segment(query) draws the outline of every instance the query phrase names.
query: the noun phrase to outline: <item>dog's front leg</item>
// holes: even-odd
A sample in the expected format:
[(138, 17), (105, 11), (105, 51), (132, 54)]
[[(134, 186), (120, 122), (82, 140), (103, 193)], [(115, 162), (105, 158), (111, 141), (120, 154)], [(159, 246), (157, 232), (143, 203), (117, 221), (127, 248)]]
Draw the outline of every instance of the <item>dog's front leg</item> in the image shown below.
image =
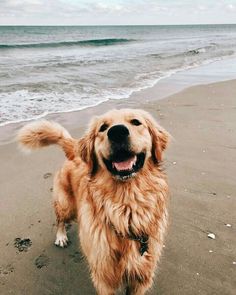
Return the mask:
[(76, 215), (76, 209), (75, 198), (71, 188), (71, 184), (67, 175), (64, 171), (71, 171), (64, 168), (55, 175), (54, 182), (53, 190), (54, 206), (55, 213), (57, 221), (57, 231), (56, 236), (55, 245), (63, 248), (67, 246), (68, 244), (67, 231), (66, 233), (65, 223), (69, 223), (75, 219)]
[(57, 231), (56, 236), (55, 245), (63, 248), (67, 246), (68, 242), (68, 239), (66, 231), (65, 224), (64, 222), (58, 222)]
[(100, 272), (96, 272), (92, 271), (91, 276), (92, 276), (92, 280), (94, 284), (95, 290), (96, 288), (97, 295), (115, 295), (116, 289), (113, 285), (112, 287), (111, 284), (105, 281), (102, 277)]

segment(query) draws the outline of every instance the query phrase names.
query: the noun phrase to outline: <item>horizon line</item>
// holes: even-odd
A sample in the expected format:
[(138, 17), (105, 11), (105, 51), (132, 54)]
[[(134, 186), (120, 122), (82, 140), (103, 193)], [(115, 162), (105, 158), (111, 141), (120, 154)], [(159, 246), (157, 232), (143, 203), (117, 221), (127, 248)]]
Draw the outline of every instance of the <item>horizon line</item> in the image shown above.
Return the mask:
[(53, 26), (57, 27), (68, 26), (188, 26), (207, 25), (236, 25), (236, 23), (198, 23), (190, 24), (192, 23), (187, 23), (185, 24), (0, 24), (0, 27), (5, 26), (43, 26), (41, 27), (48, 26)]

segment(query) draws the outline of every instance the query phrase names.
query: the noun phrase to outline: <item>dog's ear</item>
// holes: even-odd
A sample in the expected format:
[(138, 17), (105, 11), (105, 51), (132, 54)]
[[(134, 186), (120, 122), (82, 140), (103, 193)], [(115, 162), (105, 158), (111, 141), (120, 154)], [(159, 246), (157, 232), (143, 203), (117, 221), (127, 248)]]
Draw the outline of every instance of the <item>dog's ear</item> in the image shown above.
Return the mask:
[(91, 171), (91, 175), (94, 175), (96, 172), (98, 167), (98, 163), (97, 158), (95, 152), (94, 146), (95, 140), (95, 122), (93, 122), (90, 127), (88, 132), (79, 140), (78, 149), (79, 155), (84, 162), (89, 166), (89, 170)]
[(152, 158), (155, 164), (161, 162), (162, 158), (163, 151), (165, 150), (168, 144), (170, 137), (169, 133), (157, 123), (151, 115), (145, 112), (145, 117), (148, 128), (152, 138)]

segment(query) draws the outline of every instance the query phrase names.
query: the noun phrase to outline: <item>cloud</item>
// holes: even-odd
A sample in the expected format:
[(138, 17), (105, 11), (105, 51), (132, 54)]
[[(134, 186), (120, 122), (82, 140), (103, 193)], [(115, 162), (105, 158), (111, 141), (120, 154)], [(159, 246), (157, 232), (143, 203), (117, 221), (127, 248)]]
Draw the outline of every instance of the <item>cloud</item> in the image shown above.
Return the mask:
[(43, 0), (0, 0), (0, 14), (11, 15), (14, 13), (16, 16), (23, 17), (30, 15), (31, 17), (36, 16), (40, 16), (42, 17), (50, 13), (52, 16), (59, 16), (65, 14), (75, 14), (82, 13), (87, 10), (82, 6), (77, 4), (69, 3), (64, 1), (58, 0), (49, 0), (51, 1)]
[(235, 23), (236, 0), (199, 0), (194, 2), (187, 0), (94, 0), (0, 0), (0, 24), (70, 24), (74, 25), (85, 24), (164, 24), (203, 23), (211, 23), (228, 22)]
[(159, 11), (163, 11), (167, 10), (163, 5), (159, 5), (154, 1), (141, 1), (143, 0), (135, 1), (130, 0), (128, 1), (114, 1), (103, 0), (99, 2), (95, 1), (79, 1), (71, 0), (69, 1), (61, 0), (5, 0), (0, 0), (0, 12), (9, 13), (13, 11), (19, 14), (24, 11), (25, 13), (29, 12), (33, 12), (37, 14), (41, 14), (49, 12), (53, 15), (59, 13), (67, 12), (74, 13), (85, 13), (83, 12), (100, 14), (107, 13), (114, 13), (118, 12), (129, 13), (141, 12), (148, 11), (152, 10)]
[(200, 11), (204, 11), (207, 10), (207, 6), (203, 5), (199, 5), (198, 8)]
[(232, 4), (228, 4), (225, 6), (226, 10), (227, 10), (231, 12), (235, 12), (236, 10), (236, 5)]
[(0, 16), (4, 17), (4, 19), (15, 17), (15, 21), (19, 21), (20, 23), (28, 18), (42, 21), (50, 19), (55, 22), (59, 23), (62, 21), (74, 21), (80, 17), (88, 18), (88, 20), (95, 17), (102, 18), (106, 21), (108, 19), (108, 15), (116, 17), (118, 16), (131, 16), (132, 18), (136, 15), (142, 15), (145, 11), (145, 14), (152, 14), (165, 13), (169, 11), (169, 8), (162, 4), (158, 4), (153, 0), (147, 1), (139, 0), (135, 1), (131, 0), (126, 1), (124, 0), (103, 0), (99, 1), (91, 0), (81, 0), (83, 1), (75, 0), (32, 0), (0, 0)]
[(110, 13), (123, 12), (127, 12), (126, 8), (122, 5), (113, 3), (108, 4), (106, 3), (99, 2), (94, 4), (91, 5), (91, 4), (87, 6), (88, 10), (92, 12), (92, 11), (96, 11), (98, 13)]

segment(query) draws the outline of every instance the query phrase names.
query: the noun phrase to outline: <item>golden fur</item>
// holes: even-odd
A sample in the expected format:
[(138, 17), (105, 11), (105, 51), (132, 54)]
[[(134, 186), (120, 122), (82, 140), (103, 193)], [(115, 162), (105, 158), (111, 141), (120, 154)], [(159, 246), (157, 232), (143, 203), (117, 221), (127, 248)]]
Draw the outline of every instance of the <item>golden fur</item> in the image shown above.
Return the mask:
[[(126, 286), (126, 294), (142, 295), (151, 287), (157, 263), (160, 257), (163, 246), (163, 241), (168, 221), (167, 205), (168, 201), (168, 187), (165, 176), (161, 168), (162, 154), (167, 145), (169, 136), (167, 132), (157, 124), (149, 114), (141, 110), (122, 109), (124, 110), (113, 110), (93, 120), (86, 134), (78, 141), (72, 138), (62, 126), (53, 122), (43, 121), (27, 125), (19, 131), (18, 140), (25, 148), (32, 149), (52, 144), (60, 144), (68, 158), (59, 172), (55, 175), (53, 192), (54, 198), (54, 204), (58, 225), (56, 244), (63, 247), (68, 243), (64, 223), (73, 220), (78, 220), (80, 241), (82, 249), (88, 261), (94, 285), (99, 295), (112, 295), (121, 286)], [(103, 133), (99, 130), (103, 123), (109, 128), (120, 123), (129, 129), (130, 149), (136, 154), (142, 152), (146, 155), (143, 167), (131, 177), (126, 179), (121, 179), (114, 177), (104, 164), (103, 158), (108, 158), (111, 148), (106, 129)], [(140, 242), (130, 239), (130, 227), (134, 236), (140, 236), (144, 234), (148, 236), (148, 250), (141, 256), (140, 251)], [(133, 119), (139, 120), (140, 125), (136, 126), (131, 123)]]

